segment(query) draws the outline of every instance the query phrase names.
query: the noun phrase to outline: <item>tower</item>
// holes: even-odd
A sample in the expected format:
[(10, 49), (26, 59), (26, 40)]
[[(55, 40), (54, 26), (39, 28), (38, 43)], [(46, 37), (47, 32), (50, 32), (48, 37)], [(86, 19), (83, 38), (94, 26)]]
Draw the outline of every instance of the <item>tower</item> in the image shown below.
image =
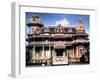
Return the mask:
[[(87, 58), (87, 54), (89, 53), (84, 52), (88, 50), (87, 49), (89, 46), (88, 38), (88, 34), (86, 33), (85, 32), (84, 26), (82, 20), (82, 18), (80, 18), (80, 19), (76, 26), (76, 32), (74, 38), (77, 44), (76, 47), (76, 54), (75, 55), (79, 62), (83, 62), (81, 58), (84, 58), (83, 59), (85, 63), (85, 59), (86, 61), (85, 55)], [(87, 46), (88, 46), (88, 47), (87, 48)], [(84, 57), (82, 57), (82, 56), (83, 56)]]
[(81, 17), (77, 25), (76, 26), (76, 33), (78, 33), (85, 32), (83, 22), (82, 24), (82, 19)]
[(33, 34), (35, 33), (38, 34), (41, 27), (43, 27), (43, 23), (42, 25), (41, 20), (38, 16), (34, 15), (30, 18), (30, 19), (29, 23), (27, 25), (30, 29), (30, 33)]

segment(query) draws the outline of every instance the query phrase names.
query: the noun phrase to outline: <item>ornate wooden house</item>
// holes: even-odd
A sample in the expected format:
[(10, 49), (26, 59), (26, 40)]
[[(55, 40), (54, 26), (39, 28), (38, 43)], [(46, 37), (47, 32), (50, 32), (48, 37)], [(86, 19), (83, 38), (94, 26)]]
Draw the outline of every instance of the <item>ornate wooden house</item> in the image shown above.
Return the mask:
[(41, 19), (37, 16), (32, 16), (29, 23), (26, 25), (30, 28), (30, 32), (25, 34), (27, 35), (26, 42), (27, 42), (26, 47), (26, 66), (31, 65), (35, 65), (48, 66), (57, 65), (78, 64), (89, 63), (89, 41), (88, 36), (89, 36), (85, 31), (84, 26), (81, 19), (79, 21), (76, 25), (75, 27), (62, 26), (61, 24), (60, 24), (56, 26), (44, 26), (46, 25), (42, 24)]

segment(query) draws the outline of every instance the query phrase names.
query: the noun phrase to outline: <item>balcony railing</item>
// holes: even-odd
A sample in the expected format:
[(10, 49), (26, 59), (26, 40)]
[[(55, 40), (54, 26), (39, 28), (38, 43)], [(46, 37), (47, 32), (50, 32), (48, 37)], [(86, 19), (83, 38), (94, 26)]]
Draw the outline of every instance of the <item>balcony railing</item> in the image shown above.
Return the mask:
[(29, 44), (56, 44), (54, 45), (59, 44), (71, 44), (71, 41), (43, 41), (39, 42), (32, 42)]
[(31, 58), (33, 59), (31, 60), (47, 60), (51, 58), (50, 56), (43, 56), (45, 57), (41, 56), (36, 56)]
[(90, 41), (86, 40), (76, 40), (72, 41), (46, 41), (36, 42), (38, 41), (29, 43), (29, 45), (41, 45), (45, 44), (50, 45), (56, 45), (54, 46), (59, 45), (70, 45), (76, 43), (88, 43)]
[(90, 41), (87, 40), (75, 40), (71, 42), (74, 43), (78, 43), (76, 42), (84, 43), (85, 42), (86, 43)]
[(68, 57), (66, 56), (57, 56), (53, 57), (53, 63), (54, 65), (59, 64), (68, 64)]

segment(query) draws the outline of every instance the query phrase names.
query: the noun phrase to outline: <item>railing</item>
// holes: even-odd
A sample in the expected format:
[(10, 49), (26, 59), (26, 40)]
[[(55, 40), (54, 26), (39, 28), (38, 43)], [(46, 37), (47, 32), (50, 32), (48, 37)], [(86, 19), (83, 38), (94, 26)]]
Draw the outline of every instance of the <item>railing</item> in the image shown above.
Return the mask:
[(57, 56), (53, 57), (53, 64), (68, 64), (68, 57), (66, 56)]
[(47, 60), (51, 58), (50, 56), (36, 56), (31, 58), (33, 59), (31, 60)]
[(72, 34), (52, 34), (51, 37), (56, 38), (63, 38), (72, 37)]
[(69, 41), (43, 41), (39, 42), (32, 42), (29, 44), (71, 44), (71, 42)]
[(42, 41), (40, 42), (32, 42), (29, 44), (53, 44), (53, 42)]
[(81, 43), (86, 42), (90, 42), (87, 40), (75, 40), (71, 42), (73, 43), (78, 42), (83, 42)]
[(44, 63), (49, 65), (51, 61), (51, 57), (47, 56), (44, 57), (40, 56), (35, 56), (37, 57), (32, 57), (31, 62), (32, 63), (38, 63), (36, 64), (41, 63), (43, 64)]
[[(81, 34), (77, 33), (79, 34), (63, 34), (66, 32), (61, 33), (57, 32), (59, 33), (55, 32), (54, 31), (51, 35), (49, 31), (47, 36), (44, 31), (42, 35), (40, 31), (37, 33), (30, 33), (32, 32), (26, 34), (29, 35), (34, 35), (31, 37), (47, 37), (60, 38), (68, 38), (66, 37), (70, 38), (68, 37), (79, 36), (77, 35), (81, 36), (79, 35), (84, 35), (88, 36), (89, 35), (85, 33)], [(37, 36), (37, 35), (34, 34), (41, 34)]]
[(37, 44), (41, 44), (39, 45), (44, 44), (57, 45), (61, 45), (59, 44), (63, 45), (67, 45), (70, 44), (68, 45), (75, 43), (79, 43), (77, 42), (84, 43), (85, 42), (86, 43), (90, 42), (86, 40), (75, 40), (73, 41), (46, 41), (36, 42), (32, 42), (28, 44), (30, 45), (34, 44), (33, 45)]
[(69, 59), (69, 62), (74, 63), (75, 62), (79, 62), (80, 60), (80, 58), (73, 58)]
[(53, 60), (57, 62), (58, 61), (63, 61), (67, 59), (69, 57), (61, 56), (55, 56), (57, 57), (53, 57)]

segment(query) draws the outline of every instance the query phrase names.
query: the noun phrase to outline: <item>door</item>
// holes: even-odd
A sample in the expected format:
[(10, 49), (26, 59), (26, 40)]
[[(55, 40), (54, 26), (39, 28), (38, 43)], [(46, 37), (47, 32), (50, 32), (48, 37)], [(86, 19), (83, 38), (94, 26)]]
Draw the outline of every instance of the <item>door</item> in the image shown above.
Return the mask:
[(53, 61), (53, 65), (68, 64), (68, 57), (64, 55), (63, 55), (65, 51), (63, 50), (65, 49), (55, 49), (55, 56), (53, 56), (52, 63)]

